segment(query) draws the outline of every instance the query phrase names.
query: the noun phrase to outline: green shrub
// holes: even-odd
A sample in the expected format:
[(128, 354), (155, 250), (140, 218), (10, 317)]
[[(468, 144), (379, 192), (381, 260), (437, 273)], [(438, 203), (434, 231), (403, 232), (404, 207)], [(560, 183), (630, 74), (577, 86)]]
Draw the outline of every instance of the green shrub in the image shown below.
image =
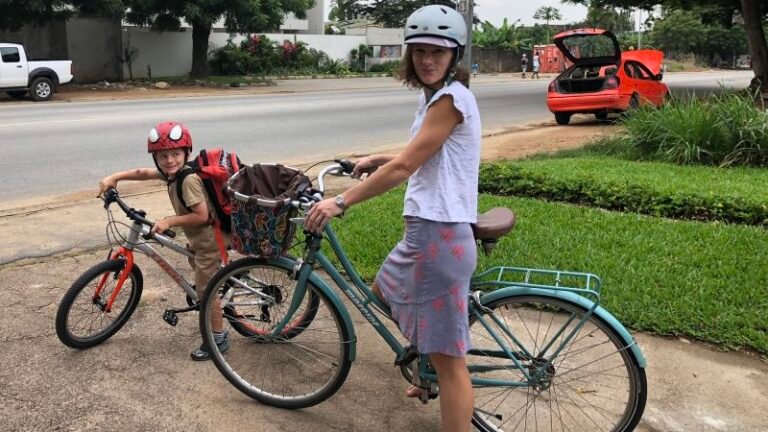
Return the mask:
[(344, 61), (327, 58), (320, 64), (319, 69), (321, 73), (333, 75), (337, 75), (341, 76), (349, 73), (349, 69)]
[(480, 173), (480, 191), (503, 196), (524, 196), (573, 203), (614, 210), (674, 218), (768, 226), (768, 195), (764, 186), (768, 181), (768, 172), (761, 169), (730, 169), (699, 167), (679, 167), (667, 164), (624, 161), (607, 157), (585, 157), (543, 160), (483, 164)]
[(386, 73), (392, 76), (399, 70), (400, 64), (401, 63), (398, 60), (392, 61), (373, 65), (369, 68), (369, 72), (378, 73)]
[(695, 97), (685, 100), (675, 99), (659, 108), (641, 108), (623, 121), (626, 131), (622, 138), (627, 146), (637, 151), (642, 158), (667, 161), (680, 164), (701, 164), (727, 166), (741, 165), (746, 166), (768, 166), (768, 114), (754, 105), (754, 98), (734, 93), (726, 93), (701, 100)]
[[(224, 47), (213, 50), (210, 63), (214, 73), (222, 75), (311, 75), (322, 73), (324, 69), (328, 69), (329, 58), (325, 52), (309, 48), (303, 41), (294, 42), (286, 40), (279, 44), (263, 35), (254, 34), (242, 41), (239, 47), (235, 46), (230, 40)], [(331, 65), (332, 70), (341, 71), (340, 65)], [(344, 73), (339, 71), (339, 75)]]
[(233, 43), (229, 43), (221, 48), (214, 50), (210, 64), (211, 64), (214, 73), (222, 75), (245, 75), (253, 71), (254, 59), (249, 53), (240, 50)]

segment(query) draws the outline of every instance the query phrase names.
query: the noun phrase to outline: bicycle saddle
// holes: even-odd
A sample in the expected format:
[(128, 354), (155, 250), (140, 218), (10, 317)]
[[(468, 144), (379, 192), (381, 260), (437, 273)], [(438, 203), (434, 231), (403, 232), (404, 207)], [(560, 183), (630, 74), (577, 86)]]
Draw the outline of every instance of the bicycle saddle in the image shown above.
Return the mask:
[(512, 230), (515, 224), (515, 215), (510, 209), (501, 207), (496, 207), (483, 214), (478, 215), (476, 224), (472, 224), (473, 232), (476, 240), (487, 241), (491, 241), (496, 240), (508, 233)]

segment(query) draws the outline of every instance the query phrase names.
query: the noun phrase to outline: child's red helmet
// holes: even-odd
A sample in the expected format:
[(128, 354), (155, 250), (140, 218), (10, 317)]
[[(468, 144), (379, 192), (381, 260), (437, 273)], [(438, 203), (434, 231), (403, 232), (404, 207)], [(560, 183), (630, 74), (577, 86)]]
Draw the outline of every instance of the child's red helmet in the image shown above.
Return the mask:
[(152, 153), (163, 150), (167, 150), (180, 148), (191, 152), (192, 148), (192, 141), (191, 136), (187, 127), (180, 123), (171, 121), (166, 121), (159, 124), (149, 131), (148, 142), (148, 152)]

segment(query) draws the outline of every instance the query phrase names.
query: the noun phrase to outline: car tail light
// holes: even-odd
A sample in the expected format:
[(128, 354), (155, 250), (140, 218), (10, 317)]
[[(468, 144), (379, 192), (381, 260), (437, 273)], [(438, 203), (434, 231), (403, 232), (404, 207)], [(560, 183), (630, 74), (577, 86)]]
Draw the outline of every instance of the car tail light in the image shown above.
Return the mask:
[(556, 80), (552, 80), (554, 81), (551, 81), (548, 87), (548, 92), (557, 92), (557, 89)]
[(619, 78), (614, 76), (609, 76), (611, 77), (606, 78), (603, 85), (603, 89), (614, 89), (619, 87)]

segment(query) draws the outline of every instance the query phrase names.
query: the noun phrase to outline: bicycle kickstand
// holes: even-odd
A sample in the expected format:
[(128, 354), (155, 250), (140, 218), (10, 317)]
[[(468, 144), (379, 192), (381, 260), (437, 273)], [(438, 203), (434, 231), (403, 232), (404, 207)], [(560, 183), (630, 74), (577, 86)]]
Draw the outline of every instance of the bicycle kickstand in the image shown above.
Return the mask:
[(200, 307), (199, 304), (195, 304), (184, 308), (174, 309), (166, 309), (163, 314), (163, 320), (167, 322), (170, 326), (176, 326), (178, 322), (178, 318), (177, 314), (184, 313), (192, 311), (199, 311)]

